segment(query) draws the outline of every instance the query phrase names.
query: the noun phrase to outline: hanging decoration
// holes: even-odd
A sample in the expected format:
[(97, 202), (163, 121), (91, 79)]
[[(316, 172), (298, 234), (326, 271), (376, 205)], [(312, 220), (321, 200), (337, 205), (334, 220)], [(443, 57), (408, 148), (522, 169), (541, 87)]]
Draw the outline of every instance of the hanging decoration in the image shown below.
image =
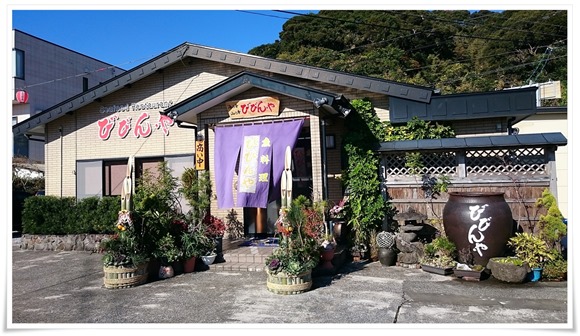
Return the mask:
[(20, 90), (18, 91), (17, 91), (15, 96), (17, 101), (20, 103), (26, 104), (27, 103), (29, 98), (29, 94), (25, 91), (24, 90)]

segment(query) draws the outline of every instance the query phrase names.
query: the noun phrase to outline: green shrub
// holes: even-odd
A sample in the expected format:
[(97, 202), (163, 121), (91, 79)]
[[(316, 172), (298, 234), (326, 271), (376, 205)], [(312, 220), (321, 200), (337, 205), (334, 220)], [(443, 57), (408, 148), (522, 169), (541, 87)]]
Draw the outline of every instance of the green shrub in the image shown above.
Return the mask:
[(106, 196), (101, 198), (99, 202), (97, 207), (96, 212), (92, 221), (92, 231), (95, 233), (104, 233), (109, 234), (114, 232), (114, 228), (118, 218), (118, 214), (121, 208), (120, 201), (120, 196)]
[(96, 213), (98, 207), (99, 201), (99, 197), (94, 197), (82, 198), (76, 205), (74, 210), (77, 219), (75, 224), (70, 227), (68, 231), (69, 234), (92, 233), (93, 229), (93, 221), (97, 218)]
[(36, 197), (30, 197), (25, 200), (22, 219), (23, 229), (23, 233), (28, 234), (66, 234), (69, 229), (73, 226), (77, 219), (74, 211), (75, 201), (75, 197), (67, 197), (61, 198), (53, 196), (38, 196)]
[(25, 199), (22, 215), (22, 232), (26, 234), (58, 235), (71, 234), (94, 233), (113, 233), (114, 227), (118, 217), (118, 213), (120, 209), (120, 199), (118, 196), (101, 198), (95, 197), (86, 198), (81, 200), (77, 203), (75, 197), (67, 197), (61, 198), (54, 196), (36, 196)]
[(549, 262), (544, 265), (544, 268), (542, 273), (542, 277), (549, 280), (563, 279), (566, 278), (567, 272), (567, 261), (561, 258)]

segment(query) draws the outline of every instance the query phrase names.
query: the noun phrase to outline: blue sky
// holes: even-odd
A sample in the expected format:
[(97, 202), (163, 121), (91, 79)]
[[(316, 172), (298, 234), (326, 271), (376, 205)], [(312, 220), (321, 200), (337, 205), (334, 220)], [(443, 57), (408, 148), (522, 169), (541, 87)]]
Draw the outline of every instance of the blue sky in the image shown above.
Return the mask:
[[(234, 51), (246, 53), (252, 48), (262, 44), (271, 43), (278, 39), (284, 23), (294, 15), (272, 11), (243, 9), (245, 10), (16, 10), (12, 11), (12, 28), (17, 29), (48, 41), (122, 68), (129, 69), (154, 57), (184, 42), (189, 42)], [(298, 11), (304, 13), (318, 11)]]

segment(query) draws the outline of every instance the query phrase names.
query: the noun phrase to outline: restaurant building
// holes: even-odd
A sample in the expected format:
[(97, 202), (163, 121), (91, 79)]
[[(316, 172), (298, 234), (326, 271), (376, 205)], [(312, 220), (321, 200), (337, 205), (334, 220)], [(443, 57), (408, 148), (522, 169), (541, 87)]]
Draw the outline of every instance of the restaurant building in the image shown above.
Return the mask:
[[(293, 193), (338, 202), (343, 196), (343, 187), (340, 179), (344, 161), (341, 148), (348, 116), (355, 112), (350, 103), (353, 99), (368, 98), (380, 119), (404, 122), (428, 105), (436, 94), (429, 88), (313, 67), (188, 43), (184, 43), (93, 88), (64, 101), (14, 126), (14, 134), (34, 134), (45, 138), (46, 195), (84, 197), (120, 195), (128, 158), (135, 157), (135, 178), (139, 177), (145, 169), (156, 167), (159, 161), (166, 161), (177, 178), (187, 166), (210, 171), (213, 188), (211, 213), (224, 219), (230, 209), (235, 209), (247, 235), (265, 235), (273, 233), (280, 204), (280, 179), (284, 164), (284, 151), (288, 145), (292, 150)], [(474, 115), (469, 103), (464, 108), (467, 114), (449, 119), (458, 136), (491, 135), (508, 134), (510, 117), (535, 114), (535, 94), (530, 88), (503, 93), (499, 109), (477, 104)], [(433, 114), (452, 116), (458, 108), (446, 110), (438, 106)], [(452, 108), (454, 101), (465, 100), (464, 95), (443, 103)], [(394, 101), (400, 109), (388, 109)], [(479, 101), (488, 104), (486, 98), (478, 97)]]

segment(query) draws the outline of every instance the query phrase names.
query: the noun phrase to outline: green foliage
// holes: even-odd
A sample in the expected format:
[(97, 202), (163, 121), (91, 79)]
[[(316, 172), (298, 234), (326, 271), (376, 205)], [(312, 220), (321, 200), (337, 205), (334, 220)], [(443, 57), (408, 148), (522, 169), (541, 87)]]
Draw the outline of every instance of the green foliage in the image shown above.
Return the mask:
[(508, 263), (512, 264), (516, 266), (524, 266), (524, 261), (517, 257), (505, 257), (501, 258), (491, 258), (494, 260), (500, 263)]
[[(562, 84), (562, 98), (542, 102), (551, 106), (567, 106), (567, 10), (509, 10), (500, 12), (455, 10), (451, 11), (433, 10), (322, 10), (315, 14), (293, 16), (284, 25), (277, 41), (251, 49), (251, 54), (385, 79), (438, 88), (442, 93), (477, 92), (508, 88), (528, 84), (530, 80), (538, 83), (550, 80), (560, 80)], [(553, 48), (550, 57), (545, 64), (541, 63), (548, 47)]]
[(296, 275), (312, 269), (317, 266), (320, 259), (319, 240), (325, 224), (322, 220), (323, 213), (312, 206), (310, 201), (305, 196), (301, 195), (293, 200), (289, 208), (282, 208), (280, 215), (276, 223), (276, 232), (280, 240), (280, 245), (266, 260), (266, 265), (269, 271), (274, 273), (283, 272), (294, 275)]
[(177, 261), (181, 256), (181, 252), (177, 246), (176, 242), (176, 238), (169, 233), (167, 233), (159, 239), (156, 243), (156, 247), (153, 251), (153, 256), (159, 259), (163, 265), (168, 265), (173, 262)]
[(349, 128), (344, 140), (344, 148), (347, 159), (347, 168), (344, 181), (345, 185), (350, 191), (348, 202), (346, 208), (347, 215), (349, 219), (348, 224), (353, 228), (355, 245), (366, 244), (370, 243), (371, 233), (379, 229), (385, 215), (394, 211), (390, 205), (382, 196), (380, 192), (379, 161), (373, 150), (373, 145), (377, 144), (384, 135), (384, 129), (381, 124), (372, 105), (368, 99), (351, 101), (357, 113), (351, 113), (347, 124)]
[(567, 227), (563, 222), (563, 217), (558, 207), (556, 198), (551, 194), (549, 190), (545, 189), (542, 194), (542, 197), (535, 202), (538, 207), (543, 207), (547, 209), (547, 215), (540, 215), (539, 221), (538, 223), (540, 232), (540, 236), (548, 245), (551, 248), (555, 247), (560, 248), (560, 241), (567, 233)]
[(527, 232), (518, 233), (508, 241), (508, 245), (514, 248), (515, 256), (521, 260), (528, 263), (531, 268), (541, 268), (545, 262), (550, 261), (555, 259), (557, 255), (555, 255), (553, 251), (550, 251), (543, 240), (539, 237)]
[(147, 169), (138, 181), (134, 196), (133, 221), (136, 227), (136, 233), (142, 240), (143, 249), (146, 254), (157, 249), (157, 242), (173, 230), (174, 221), (181, 218), (178, 197), (178, 187), (177, 178), (173, 177), (170, 169), (165, 161), (159, 163), (158, 170), (158, 176), (156, 177)]
[(242, 222), (238, 220), (238, 215), (234, 208), (231, 208), (226, 217), (226, 230), (228, 233), (230, 239), (238, 239), (244, 237), (244, 227)]
[(100, 197), (89, 197), (79, 200), (75, 207), (74, 207), (77, 219), (75, 224), (72, 228), (71, 234), (88, 233), (93, 233), (93, 221), (98, 208)]
[(558, 258), (548, 262), (544, 264), (544, 266), (542, 274), (542, 278), (550, 280), (561, 280), (566, 278), (567, 274), (567, 261), (562, 258)]
[(424, 254), (421, 260), (422, 264), (428, 265), (436, 267), (454, 267), (456, 264), (455, 260), (456, 251), (457, 253), (456, 245), (445, 236), (439, 236), (429, 243), (425, 244), (423, 252)]
[(179, 190), (187, 201), (191, 208), (191, 217), (193, 221), (197, 223), (202, 221), (207, 214), (211, 203), (211, 181), (208, 171), (198, 171), (193, 168), (186, 168), (182, 174), (181, 179), (181, 186)]
[(75, 203), (75, 198), (71, 197), (67, 197), (61, 198), (53, 196), (36, 196), (25, 199), (22, 217), (23, 233), (28, 234), (47, 234), (60, 235), (70, 233), (76, 225), (77, 219), (74, 211)]
[(94, 213), (92, 213), (92, 228), (93, 232), (98, 233), (113, 233), (113, 225), (110, 223), (115, 223), (118, 217), (118, 213), (121, 209), (120, 202), (120, 196), (106, 196), (101, 198)]

